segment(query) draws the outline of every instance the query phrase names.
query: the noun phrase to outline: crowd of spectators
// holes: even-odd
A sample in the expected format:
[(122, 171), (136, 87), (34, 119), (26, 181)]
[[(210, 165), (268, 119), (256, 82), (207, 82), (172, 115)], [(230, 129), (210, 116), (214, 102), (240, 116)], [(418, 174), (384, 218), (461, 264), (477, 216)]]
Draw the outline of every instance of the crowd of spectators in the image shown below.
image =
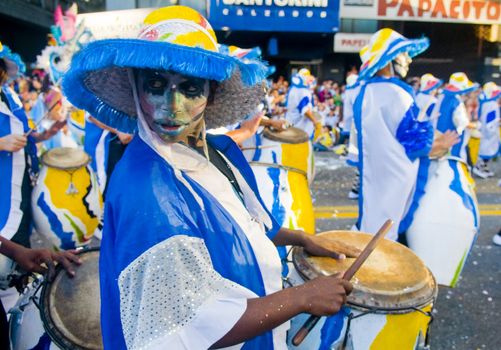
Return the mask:
[[(345, 85), (328, 78), (320, 84), (316, 84), (312, 87), (313, 105), (313, 112), (322, 125), (321, 131), (314, 142), (316, 150), (322, 151), (331, 149), (337, 145), (344, 143), (345, 139), (343, 129), (343, 118), (342, 116), (343, 96), (345, 89)], [(272, 81), (266, 97), (266, 116), (273, 118), (284, 118), (286, 111), (286, 105), (287, 95), (289, 88), (289, 83), (283, 76), (279, 76), (276, 80)]]

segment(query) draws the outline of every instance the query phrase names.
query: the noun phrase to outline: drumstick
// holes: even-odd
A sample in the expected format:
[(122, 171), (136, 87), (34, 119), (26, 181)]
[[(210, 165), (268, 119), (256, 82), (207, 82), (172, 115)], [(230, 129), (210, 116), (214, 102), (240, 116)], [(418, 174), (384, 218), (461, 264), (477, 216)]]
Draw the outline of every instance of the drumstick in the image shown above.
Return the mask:
[(34, 127), (29, 129), (25, 134), (24, 136), (27, 137), (34, 131), (35, 131), (44, 119), (48, 117), (51, 111), (58, 105), (61, 100), (57, 100), (53, 105), (42, 117), (35, 125)]
[[(348, 281), (352, 278), (369, 256), (373, 252), (377, 245), (382, 239), (393, 225), (393, 220), (388, 219), (382, 226), (360, 254), (349, 268), (343, 274), (342, 278)], [(296, 346), (300, 345), (309, 333), (314, 327), (320, 319), (322, 317), (318, 316), (311, 315), (295, 335), (292, 341), (293, 345)]]

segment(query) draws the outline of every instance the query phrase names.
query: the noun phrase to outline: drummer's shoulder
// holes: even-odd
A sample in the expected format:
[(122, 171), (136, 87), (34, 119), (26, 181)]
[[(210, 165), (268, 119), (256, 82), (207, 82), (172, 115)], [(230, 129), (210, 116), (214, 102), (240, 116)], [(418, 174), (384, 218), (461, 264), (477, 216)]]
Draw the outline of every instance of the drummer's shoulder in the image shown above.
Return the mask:
[(387, 80), (389, 81), (384, 81), (373, 84), (367, 84), (366, 91), (370, 91), (370, 95), (372, 95), (381, 103), (390, 103), (393, 105), (399, 102), (403, 103), (406, 107), (413, 103), (414, 99), (413, 97), (403, 85)]

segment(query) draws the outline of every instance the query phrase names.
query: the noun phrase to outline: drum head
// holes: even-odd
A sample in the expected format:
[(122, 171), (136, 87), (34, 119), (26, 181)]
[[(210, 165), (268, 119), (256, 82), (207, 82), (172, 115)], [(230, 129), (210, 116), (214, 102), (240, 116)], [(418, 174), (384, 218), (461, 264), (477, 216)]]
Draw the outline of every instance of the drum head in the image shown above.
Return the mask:
[(304, 131), (298, 128), (294, 127), (290, 127), (286, 129), (281, 131), (273, 130), (269, 128), (265, 128), (263, 132), (264, 137), (271, 140), (291, 144), (298, 144), (307, 142), (309, 139), (308, 134)]
[(42, 155), (41, 160), (43, 164), (49, 167), (66, 170), (77, 169), (88, 164), (91, 160), (89, 155), (87, 153), (80, 149), (64, 147), (59, 148), (55, 148), (46, 152)]
[(82, 265), (78, 266), (75, 277), (70, 279), (62, 267), (58, 267), (53, 281), (43, 285), (41, 298), (41, 315), (44, 326), (51, 339), (62, 349), (77, 349), (94, 350), (103, 349), (100, 322), (100, 295), (98, 262), (99, 258), (99, 249), (93, 249), (82, 252), (79, 256), (82, 261)]
[[(419, 257), (406, 247), (396, 242), (384, 238), (355, 275), (351, 281), (354, 287), (353, 291), (348, 298), (348, 304), (365, 309), (373, 308), (396, 313), (400, 310), (407, 310), (414, 307), (421, 307), (427, 305), (437, 296), (437, 285), (431, 273), (426, 267)], [(309, 280), (322, 275), (329, 275), (346, 271), (355, 259), (351, 258), (340, 260), (324, 257), (315, 257), (308, 255), (301, 247), (296, 247), (293, 252), (293, 259), (295, 267), (305, 280)], [(350, 231), (331, 231), (318, 234), (325, 238), (325, 246), (336, 246), (336, 241), (356, 247), (363, 250), (373, 236), (369, 234)]]

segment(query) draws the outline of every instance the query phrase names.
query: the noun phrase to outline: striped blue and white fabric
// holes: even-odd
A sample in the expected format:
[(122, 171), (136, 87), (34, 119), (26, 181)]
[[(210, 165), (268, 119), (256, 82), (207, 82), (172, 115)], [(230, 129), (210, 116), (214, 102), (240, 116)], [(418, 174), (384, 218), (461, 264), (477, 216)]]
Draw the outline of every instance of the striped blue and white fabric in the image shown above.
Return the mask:
[(418, 183), (419, 158), (428, 156), (433, 140), (433, 131), (431, 125), (427, 122), (421, 122), (417, 121), (418, 111), (411, 90), (410, 86), (396, 78), (375, 77), (370, 79), (362, 86), (354, 106), (354, 119), (357, 131), (359, 155), (358, 167), (360, 172), (359, 215), (357, 226), (363, 232), (376, 232), (387, 219), (392, 219), (395, 223), (387, 237), (394, 240), (398, 239), (399, 225), (411, 207)]
[(100, 192), (103, 194), (108, 180), (106, 170), (107, 170), (108, 162), (109, 142), (114, 135), (107, 130), (105, 130), (99, 127), (91, 121), (87, 119), (85, 123), (84, 151), (91, 157), (91, 167), (97, 176)]
[[(106, 349), (160, 349), (169, 343), (169, 349), (184, 349), (207, 348), (227, 333), (241, 317), (247, 306), (247, 299), (266, 295), (281, 289), (281, 264), (275, 247), (270, 239), (280, 228), (264, 206), (258, 194), (257, 186), (251, 170), (237, 145), (226, 136), (208, 136), (208, 142), (228, 160), (243, 193), (242, 199), (237, 195), (228, 181), (212, 164), (196, 152), (180, 144), (166, 145), (154, 148), (140, 137), (134, 138), (114, 172), (109, 183), (100, 264), (103, 339)], [(230, 349), (286, 349), (285, 340), (288, 322), (276, 329)]]
[[(36, 157), (36, 151), (35, 140), (30, 136), (28, 139), (28, 144), (25, 148), (15, 152), (0, 151), (0, 236), (10, 239), (18, 230), (23, 214), (20, 208), (22, 197), (21, 190), (23, 178), (27, 165), (25, 152), (28, 152), (32, 171), (38, 172), (38, 161)], [(12, 134), (22, 134), (29, 130), (28, 120), (18, 96), (7, 85), (3, 85), (2, 90), (8, 102), (0, 101), (0, 137)]]
[(291, 125), (305, 131), (310, 137), (310, 139), (313, 138), (315, 127), (311, 120), (304, 116), (304, 113), (308, 110), (312, 110), (313, 106), (313, 98), (312, 93), (308, 86), (306, 86), (304, 82), (298, 78), (298, 74), (294, 78), (297, 79), (297, 83), (293, 78), (291, 87), (287, 95), (287, 103), (286, 101), (287, 110), (285, 118)]

